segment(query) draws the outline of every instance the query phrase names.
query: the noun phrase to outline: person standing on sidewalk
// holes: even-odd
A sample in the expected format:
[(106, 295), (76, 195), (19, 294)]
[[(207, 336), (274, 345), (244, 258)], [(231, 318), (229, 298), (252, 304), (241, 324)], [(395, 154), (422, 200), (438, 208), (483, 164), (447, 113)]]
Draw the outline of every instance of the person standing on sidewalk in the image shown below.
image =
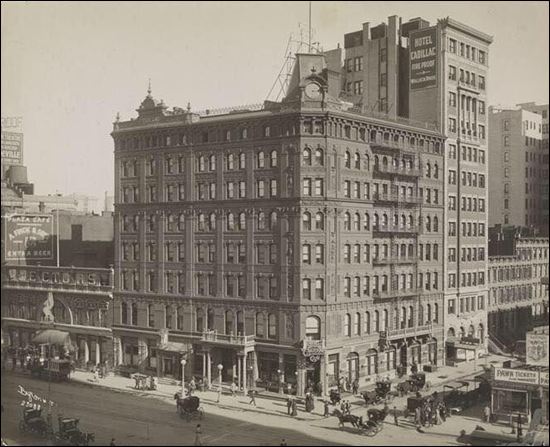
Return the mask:
[(324, 402), (324, 417), (326, 418), (330, 417), (330, 411), (329, 402), (330, 401), (326, 400)]
[(232, 393), (232, 397), (235, 397), (236, 395), (237, 390), (237, 386), (235, 382), (233, 381), (230, 387), (231, 393)]
[(396, 409), (395, 405), (393, 411), (394, 416), (394, 420), (395, 426), (399, 426), (398, 419), (397, 407)]
[(292, 416), (295, 417), (298, 415), (297, 404), (297, 400), (295, 399), (293, 399), (292, 406)]
[(359, 382), (357, 378), (353, 381), (352, 387), (352, 391), (353, 395), (357, 395), (358, 394), (359, 386)]
[(491, 420), (491, 410), (488, 404), (487, 404), (484, 409), (484, 419), (485, 423), (489, 423)]
[(287, 415), (291, 415), (292, 405), (292, 399), (289, 395), (287, 398), (287, 403), (286, 401), (287, 407)]
[(197, 446), (202, 446), (202, 429), (200, 424), (198, 424), (195, 433), (195, 441), (194, 445)]
[(254, 390), (249, 390), (249, 392), (248, 393), (251, 400), (250, 399), (249, 405), (253, 404), (256, 407), (255, 392)]

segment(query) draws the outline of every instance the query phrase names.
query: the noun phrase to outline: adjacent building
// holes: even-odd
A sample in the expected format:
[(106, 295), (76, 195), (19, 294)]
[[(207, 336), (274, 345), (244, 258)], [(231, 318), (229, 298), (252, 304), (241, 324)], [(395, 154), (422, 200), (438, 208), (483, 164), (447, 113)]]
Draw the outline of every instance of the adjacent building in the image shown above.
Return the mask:
[[(533, 228), (539, 232), (548, 232), (548, 221), (541, 220), (547, 211), (542, 212), (542, 194), (544, 190), (542, 183), (543, 173), (548, 173), (548, 168), (544, 169), (543, 158), (543, 119), (542, 114), (520, 105), (509, 109), (490, 107), (490, 132), (491, 156), (489, 160), (490, 183), (489, 188), (490, 201), (489, 212), (489, 221), (491, 225), (520, 226)], [(546, 174), (546, 191), (548, 179)], [(546, 161), (548, 157), (546, 149)]]
[[(489, 47), (493, 40), (491, 36), (450, 18), (439, 19), (434, 26), (419, 17), (404, 23), (401, 18), (392, 15), (387, 22), (376, 26), (365, 23), (361, 30), (346, 35), (343, 76), (343, 98), (387, 117), (404, 117), (434, 124), (446, 137), (442, 175), (445, 179), (443, 192), (446, 228), (444, 240), (445, 263), (444, 267), (445, 323), (449, 357), (461, 361), (485, 350), (487, 283), (485, 275), (487, 270), (488, 178), (488, 119), (487, 115), (488, 93)], [(467, 300), (470, 304), (460, 312), (460, 303)], [(427, 176), (430, 165), (425, 165)]]
[(548, 288), (543, 279), (548, 278), (549, 258), (549, 239), (522, 233), (522, 228), (498, 226), (490, 229), (488, 279), (490, 290), (488, 308), (488, 318), (489, 332), (498, 347), (513, 347), (516, 341), (524, 338), (525, 334), (534, 328), (548, 323)]
[(343, 376), (364, 385), (380, 374), (394, 375), (399, 367), (404, 373), (411, 364), (438, 365), (444, 361), (444, 197), (445, 179), (444, 138), (436, 126), (401, 119), (382, 119), (369, 109), (340, 101), (340, 73), (321, 55), (299, 54), (287, 96), (281, 103), (268, 103), (255, 108), (203, 114), (177, 108), (170, 110), (149, 93), (140, 106), (136, 120), (114, 122), (116, 192), (115, 217), (115, 308), (114, 317), (115, 357), (117, 365), (156, 371), (161, 375), (181, 377), (180, 360), (185, 359), (185, 376), (195, 374), (211, 381), (219, 364), (224, 380), (237, 380), (243, 389), (257, 381), (297, 383), (300, 394), (308, 381), (319, 383), (325, 391)]

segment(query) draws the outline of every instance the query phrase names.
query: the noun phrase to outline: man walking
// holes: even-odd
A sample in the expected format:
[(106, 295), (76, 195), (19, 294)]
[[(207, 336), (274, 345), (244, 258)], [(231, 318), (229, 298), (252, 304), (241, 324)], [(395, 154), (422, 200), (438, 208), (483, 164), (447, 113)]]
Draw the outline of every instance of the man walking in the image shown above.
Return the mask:
[(251, 400), (250, 399), (249, 405), (253, 404), (256, 407), (255, 392), (254, 390), (250, 390), (249, 393), (248, 393)]
[(486, 405), (484, 409), (484, 417), (485, 423), (489, 423), (491, 419), (491, 410), (489, 406), (490, 405)]
[(330, 416), (329, 400), (325, 400), (324, 403), (324, 417), (327, 418)]
[(395, 426), (399, 426), (398, 419), (397, 409), (394, 405), (394, 413), (393, 411), (394, 416), (394, 420)]
[(290, 396), (288, 397), (287, 398), (287, 415), (291, 415), (292, 409), (292, 400)]

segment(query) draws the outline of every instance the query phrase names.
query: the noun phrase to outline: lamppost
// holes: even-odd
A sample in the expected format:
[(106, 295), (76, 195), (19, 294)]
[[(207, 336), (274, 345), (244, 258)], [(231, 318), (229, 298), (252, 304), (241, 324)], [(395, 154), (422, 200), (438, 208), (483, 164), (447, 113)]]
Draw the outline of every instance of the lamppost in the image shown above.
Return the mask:
[(278, 377), (278, 390), (279, 394), (283, 394), (282, 381), (282, 372), (279, 368), (277, 371)]
[(185, 368), (187, 361), (184, 359), (181, 360), (182, 371), (181, 390), (181, 394), (183, 399), (185, 396)]
[(249, 389), (252, 390), (254, 389), (253, 371), (254, 369), (252, 365), (248, 367), (249, 379), (249, 385), (250, 383)]
[(219, 372), (219, 378), (218, 397), (218, 401), (216, 402), (220, 403), (221, 399), (222, 391), (222, 377), (223, 365), (221, 364), (220, 363), (217, 367)]

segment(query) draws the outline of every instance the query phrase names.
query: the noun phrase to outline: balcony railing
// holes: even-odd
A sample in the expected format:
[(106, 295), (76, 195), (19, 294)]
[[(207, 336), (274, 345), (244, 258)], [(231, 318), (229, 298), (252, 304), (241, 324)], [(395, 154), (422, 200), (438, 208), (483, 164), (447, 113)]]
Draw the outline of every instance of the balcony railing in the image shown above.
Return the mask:
[(394, 264), (395, 265), (414, 264), (418, 262), (418, 257), (406, 257), (402, 258), (394, 257), (389, 257), (387, 258), (381, 258), (373, 259), (373, 265), (390, 265)]
[(112, 292), (114, 285), (114, 274), (112, 270), (106, 269), (96, 269), (65, 267), (25, 266), (4, 266), (2, 270), (2, 286), (26, 289), (44, 289), (81, 292), (85, 292), (108, 293)]
[(409, 327), (401, 329), (389, 330), (388, 333), (389, 338), (417, 336), (429, 334), (433, 331), (433, 324), (426, 325)]
[(254, 336), (235, 335), (231, 334), (230, 335), (220, 334), (216, 331), (206, 331), (201, 334), (201, 341), (208, 342), (236, 345), (245, 346), (250, 344), (254, 342), (256, 337)]
[(404, 196), (399, 194), (393, 193), (383, 194), (385, 193), (372, 194), (374, 202), (388, 202), (401, 204), (406, 205), (416, 205), (422, 203), (422, 199), (417, 196)]

